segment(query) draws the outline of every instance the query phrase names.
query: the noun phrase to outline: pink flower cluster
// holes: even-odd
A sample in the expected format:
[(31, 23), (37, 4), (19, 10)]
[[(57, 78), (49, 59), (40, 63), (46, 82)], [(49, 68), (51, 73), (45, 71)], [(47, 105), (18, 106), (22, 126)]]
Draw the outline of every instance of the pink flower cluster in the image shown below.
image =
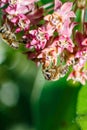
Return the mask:
[[(69, 76), (68, 79), (73, 79), (74, 81), (78, 81), (82, 83), (83, 84), (85, 84), (87, 79), (87, 66), (86, 68), (87, 60), (87, 33), (86, 31), (83, 35), (81, 32), (76, 32), (76, 34), (75, 38), (77, 42), (77, 47), (76, 45), (77, 50), (74, 56), (74, 60), (75, 58), (78, 62), (73, 65), (73, 70)], [(87, 32), (87, 23), (84, 23), (85, 29)]]
[[(21, 45), (23, 42), (27, 51), (24, 53), (27, 54), (29, 59), (33, 60), (37, 65), (41, 64), (42, 66), (42, 71), (44, 71), (44, 75), (47, 75), (43, 77), (46, 77), (48, 74), (48, 79), (52, 81), (51, 77), (52, 73), (53, 75), (57, 75), (59, 78), (62, 77), (66, 74), (63, 73), (64, 70), (63, 68), (66, 66), (68, 67), (72, 66), (72, 71), (68, 77), (68, 81), (70, 79), (81, 82), (84, 85), (87, 79), (87, 71), (86, 66), (87, 62), (87, 23), (84, 23), (85, 33), (82, 34), (82, 33), (78, 31), (76, 32), (74, 40), (72, 40), (73, 28), (78, 24), (72, 21), (76, 17), (74, 11), (72, 11), (73, 2), (65, 2), (64, 4), (59, 0), (55, 0), (54, 3), (54, 9), (52, 13), (46, 14), (43, 7), (39, 7), (38, 5), (38, 1), (36, 0), (1, 0), (0, 3), (0, 7), (2, 8), (4, 21), (3, 20), (3, 24), (9, 24), (13, 32), (14, 29), (14, 33), (15, 35), (22, 34), (20, 37)], [(54, 69), (55, 67), (58, 72), (55, 71), (55, 74), (54, 73), (52, 69), (53, 67)], [(6, 8), (4, 6), (7, 4)], [(67, 68), (67, 72), (68, 72), (68, 69)], [(61, 69), (57, 69), (58, 68), (60, 68)], [(55, 76), (54, 77), (55, 80)]]
[[(72, 30), (75, 25), (75, 23), (71, 22), (70, 18), (76, 17), (75, 16), (75, 15), (73, 11), (71, 11), (72, 5), (72, 3), (70, 2), (68, 2), (62, 5), (62, 3), (59, 3), (59, 0), (57, 4), (59, 4), (56, 8), (55, 6), (54, 12), (52, 14), (48, 14), (48, 15), (44, 17), (45, 23), (44, 25), (34, 30), (30, 30), (28, 35), (27, 40), (29, 39), (29, 40), (26, 47), (29, 48), (33, 48), (34, 50), (35, 51), (31, 53), (36, 55), (37, 52), (38, 56), (36, 57), (38, 60), (39, 61), (41, 60), (44, 59), (44, 62), (46, 62), (47, 57), (50, 57), (50, 55), (49, 53), (55, 53), (55, 55), (53, 54), (52, 58), (53, 57), (55, 57), (57, 58), (58, 55), (62, 53), (64, 49), (67, 49), (67, 51), (73, 52), (74, 44), (72, 40), (71, 39)], [(43, 58), (44, 53), (46, 54), (46, 57)], [(62, 51), (57, 51), (60, 50)], [(29, 55), (30, 57), (30, 52)], [(55, 59), (56, 60), (57, 62), (57, 59)], [(40, 58), (40, 60), (38, 59)], [(53, 49), (54, 48), (56, 49)], [(51, 51), (52, 49), (52, 52)], [(49, 63), (50, 65), (50, 62)]]
[[(38, 24), (39, 21), (41, 16), (42, 18), (43, 13), (43, 9), (41, 9), (43, 8), (39, 9), (35, 7), (35, 2), (38, 0), (24, 0), (26, 1), (20, 0), (1, 0), (0, 3), (0, 7), (2, 7), (7, 4), (8, 5), (7, 8), (3, 9), (4, 13), (4, 18), (13, 24), (14, 28), (15, 26), (16, 28), (15, 32), (17, 33), (21, 31), (28, 31), (32, 23), (34, 23), (36, 20)], [(40, 14), (38, 18), (38, 16), (40, 10)]]

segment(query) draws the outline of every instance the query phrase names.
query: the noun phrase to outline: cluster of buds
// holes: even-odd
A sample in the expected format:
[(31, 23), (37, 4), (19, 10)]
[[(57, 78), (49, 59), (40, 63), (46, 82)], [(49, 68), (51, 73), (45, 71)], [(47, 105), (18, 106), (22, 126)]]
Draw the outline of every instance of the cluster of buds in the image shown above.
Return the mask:
[[(73, 79), (74, 83), (76, 81), (82, 82), (80, 83), (85, 84), (87, 79), (87, 28), (87, 24), (84, 20), (84, 16), (83, 17), (83, 21), (80, 22), (82, 23), (76, 23), (75, 21), (76, 17), (75, 13), (76, 9), (77, 8), (81, 8), (80, 9), (85, 12), (81, 14), (85, 15), (86, 5), (86, 0), (84, 5), (79, 0), (75, 3), (76, 2), (67, 2), (63, 3), (59, 0), (55, 0), (52, 4), (55, 7), (51, 9), (53, 10), (44, 8), (44, 7), (48, 7), (51, 3), (46, 4), (48, 5), (43, 6), (39, 6), (39, 1), (35, 0), (1, 0), (0, 3), (0, 9), (2, 12), (2, 17), (1, 22), (2, 24), (0, 30), (0, 36), (11, 46), (15, 48), (21, 47), (19, 46), (22, 45), (26, 48), (26, 51), (23, 53), (26, 54), (30, 60), (34, 61), (37, 65), (41, 65), (42, 67), (42, 72), (45, 78), (45, 79), (54, 81), (66, 75), (66, 73), (70, 73), (68, 76), (67, 80), (72, 79)], [(73, 28), (79, 24), (83, 24), (82, 25), (82, 32), (75, 29)], [(72, 7), (75, 8), (73, 11)], [(69, 69), (72, 68), (71, 70)]]

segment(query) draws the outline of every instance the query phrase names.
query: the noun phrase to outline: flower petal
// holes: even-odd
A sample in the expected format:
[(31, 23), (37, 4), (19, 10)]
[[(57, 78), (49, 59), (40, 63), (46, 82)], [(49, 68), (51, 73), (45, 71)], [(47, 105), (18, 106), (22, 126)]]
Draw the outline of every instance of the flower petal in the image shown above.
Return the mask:
[(63, 4), (61, 8), (61, 11), (65, 12), (64, 13), (64, 14), (70, 12), (70, 11), (72, 8), (73, 3), (71, 2), (67, 2)]
[(62, 6), (62, 2), (59, 0), (55, 0), (55, 2), (54, 6), (55, 4), (54, 9), (55, 11), (61, 7)]

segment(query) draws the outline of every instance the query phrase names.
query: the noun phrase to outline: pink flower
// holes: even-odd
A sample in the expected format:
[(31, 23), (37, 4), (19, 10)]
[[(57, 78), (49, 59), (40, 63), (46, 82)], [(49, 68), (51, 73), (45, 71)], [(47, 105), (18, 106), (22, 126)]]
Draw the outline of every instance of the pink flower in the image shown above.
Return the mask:
[(51, 26), (49, 27), (55, 30), (53, 31), (57, 30), (61, 30), (63, 24), (63, 20), (61, 16), (62, 15), (60, 15), (56, 12), (52, 13), (54, 14), (48, 14), (48, 15), (44, 17), (44, 20), (48, 22), (48, 26)]
[(20, 29), (21, 32), (22, 30), (27, 31), (28, 30), (30, 25), (30, 21), (26, 16), (22, 14), (23, 15), (18, 15), (18, 22), (17, 23), (19, 27), (16, 29), (16, 32), (20, 32), (18, 30)]
[(25, 6), (23, 6), (19, 4), (12, 4), (14, 5), (10, 5), (5, 9), (6, 13), (9, 13), (7, 14), (17, 16), (19, 14), (24, 14), (28, 12), (30, 10)]
[(6, 4), (10, 1), (8, 0), (1, 0), (0, 3), (2, 3)]
[[(28, 0), (25, 0), (25, 2), (22, 0), (14, 0), (16, 1), (12, 0), (10, 1), (8, 2), (10, 2), (9, 5), (5, 10), (5, 11), (7, 15), (7, 17), (11, 22), (16, 23), (18, 19), (19, 16), (20, 18), (20, 15), (26, 15), (26, 13), (28, 13), (32, 11), (33, 9), (34, 11), (35, 5), (34, 4), (35, 0), (30, 0), (32, 1)], [(24, 16), (28, 18), (26, 19), (30, 19), (26, 16)]]
[(54, 9), (55, 11), (61, 7), (62, 6), (62, 2), (59, 0), (55, 0), (54, 3), (55, 1), (54, 5)]
[[(25, 1), (21, 0), (16, 0), (17, 2), (16, 3), (24, 6), (27, 5), (29, 5), (35, 2), (37, 2), (37, 0), (23, 0)], [(15, 0), (11, 0), (13, 1)]]
[(34, 2), (38, 0), (24, 0), (26, 1), (20, 0), (8, 0), (9, 4), (9, 5), (6, 9), (5, 11), (10, 15), (24, 14), (29, 12), (33, 10), (35, 7), (34, 3), (36, 3)]
[(46, 48), (43, 50), (41, 52), (38, 56), (37, 58), (40, 59), (42, 64), (44, 64), (44, 67), (49, 67), (51, 64), (56, 65), (57, 65), (58, 49), (60, 48), (56, 47), (49, 47), (47, 48)]
[(87, 71), (85, 67), (85, 66), (87, 59), (87, 37), (86, 33), (83, 34), (79, 32), (76, 32), (75, 39), (77, 43), (77, 46), (74, 48), (77, 48), (75, 54), (75, 60), (77, 60), (77, 61), (73, 66), (73, 70), (69, 76), (68, 79), (69, 81), (69, 79), (73, 79), (74, 81), (78, 81), (82, 83), (84, 85), (86, 83), (87, 77)]
[(63, 49), (62, 48), (58, 46), (56, 42), (57, 42), (57, 39), (52, 39), (54, 40), (50, 39), (48, 42), (47, 46), (40, 52), (37, 58), (40, 59), (42, 64), (44, 64), (44, 67), (49, 67), (51, 65), (55, 66), (56, 64), (57, 66), (58, 56), (62, 53)]
[(75, 58), (78, 58), (80, 63), (83, 63), (83, 66), (87, 60), (87, 36), (79, 32), (76, 32), (76, 37), (75, 38), (77, 42), (78, 48), (77, 52), (75, 56)]
[(38, 51), (39, 50), (45, 49), (43, 48), (45, 47), (47, 42), (49, 39), (49, 35), (43, 26), (42, 28), (38, 28), (38, 30), (33, 30), (29, 31), (31, 41), (28, 43), (26, 45), (27, 48), (34, 48)]
[(70, 23), (70, 20), (67, 21), (67, 19), (62, 26), (61, 30), (59, 30), (59, 35), (63, 35), (69, 37), (71, 37), (73, 28), (78, 24), (74, 22)]
[(9, 0), (1, 0), (1, 2), (6, 3), (8, 3)]
[(59, 35), (58, 44), (61, 48), (66, 49), (71, 52), (73, 52), (74, 45), (71, 39), (71, 38), (61, 35), (60, 37)]
[(67, 80), (68, 80), (72, 79), (74, 83), (75, 82), (79, 82), (83, 84), (84, 85), (85, 85), (87, 78), (87, 71), (83, 71), (81, 68), (81, 70), (77, 71), (79, 70), (75, 71), (71, 72), (71, 73), (68, 78)]
[(72, 2), (66, 2), (58, 9), (55, 10), (63, 17), (63, 20), (66, 20), (70, 18), (75, 17), (75, 15), (73, 11), (71, 11), (73, 4)]
[(51, 27), (54, 28), (59, 32), (61, 29), (65, 21), (69, 22), (71, 20), (69, 19), (75, 17), (75, 15), (73, 11), (71, 11), (72, 7), (72, 3), (70, 2), (68, 2), (64, 3), (61, 7), (61, 3), (58, 1), (59, 2), (56, 8), (56, 5), (55, 8), (55, 12), (54, 10), (53, 14), (48, 14), (48, 15), (44, 17), (44, 20), (48, 22), (48, 25), (49, 23)]
[(7, 3), (8, 5), (8, 0), (1, 0), (0, 3), (0, 7), (2, 7), (6, 5)]

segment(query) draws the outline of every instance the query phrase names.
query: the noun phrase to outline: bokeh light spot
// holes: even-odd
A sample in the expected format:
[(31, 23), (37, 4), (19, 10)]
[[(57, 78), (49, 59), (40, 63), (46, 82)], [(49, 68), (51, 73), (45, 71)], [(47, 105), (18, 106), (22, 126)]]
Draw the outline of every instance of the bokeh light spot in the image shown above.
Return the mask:
[(30, 128), (27, 124), (16, 124), (12, 126), (9, 130), (36, 130), (34, 128)]

